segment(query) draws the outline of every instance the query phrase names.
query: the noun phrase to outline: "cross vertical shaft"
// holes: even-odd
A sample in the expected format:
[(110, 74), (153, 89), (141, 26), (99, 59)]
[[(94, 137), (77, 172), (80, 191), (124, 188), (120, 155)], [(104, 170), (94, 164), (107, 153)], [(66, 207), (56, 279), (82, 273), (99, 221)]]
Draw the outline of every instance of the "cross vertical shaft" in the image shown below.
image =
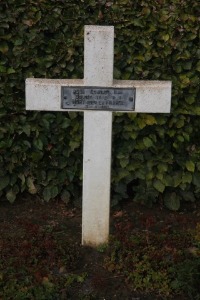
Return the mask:
[[(82, 245), (96, 246), (107, 242), (109, 234), (110, 195), (111, 161), (112, 124), (112, 112), (108, 111), (84, 111), (84, 138), (83, 161), (83, 199), (82, 222)], [(113, 82), (113, 65), (114, 43), (114, 27), (94, 26), (85, 26), (84, 49), (84, 85), (89, 86), (112, 86)]]

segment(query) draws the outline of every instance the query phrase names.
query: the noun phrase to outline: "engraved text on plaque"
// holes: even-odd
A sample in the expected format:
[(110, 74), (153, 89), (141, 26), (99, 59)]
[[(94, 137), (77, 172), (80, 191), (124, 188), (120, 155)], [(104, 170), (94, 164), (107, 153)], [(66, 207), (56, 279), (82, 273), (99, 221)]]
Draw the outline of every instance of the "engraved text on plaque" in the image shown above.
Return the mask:
[(121, 111), (135, 111), (135, 98), (136, 88), (117, 88), (95, 87), (74, 87), (62, 86), (61, 89), (61, 109), (75, 109), (86, 110), (84, 109), (93, 110), (107, 110), (116, 111), (114, 110)]

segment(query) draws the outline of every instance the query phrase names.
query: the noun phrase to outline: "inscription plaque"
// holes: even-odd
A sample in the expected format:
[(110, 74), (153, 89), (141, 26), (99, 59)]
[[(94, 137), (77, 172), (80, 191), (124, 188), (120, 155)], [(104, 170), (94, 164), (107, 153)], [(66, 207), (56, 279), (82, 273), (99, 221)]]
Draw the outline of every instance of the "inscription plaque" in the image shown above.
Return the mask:
[(135, 111), (135, 100), (136, 88), (115, 88), (107, 87), (82, 87), (74, 86), (76, 87), (61, 86), (61, 108), (64, 109), (93, 110), (130, 111)]

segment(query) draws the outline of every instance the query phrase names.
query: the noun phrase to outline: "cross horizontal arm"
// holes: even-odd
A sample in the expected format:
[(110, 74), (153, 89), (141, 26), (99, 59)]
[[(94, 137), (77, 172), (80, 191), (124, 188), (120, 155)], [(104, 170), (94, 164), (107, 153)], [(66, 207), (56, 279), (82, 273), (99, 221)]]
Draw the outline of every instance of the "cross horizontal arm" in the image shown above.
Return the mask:
[[(138, 113), (169, 113), (171, 105), (171, 81), (149, 81), (121, 80), (114, 80), (112, 85), (106, 87), (117, 88), (129, 88), (136, 87), (135, 111), (129, 111), (129, 113), (133, 112)], [(53, 111), (69, 111), (69, 109), (61, 109), (61, 86), (77, 86), (84, 87), (84, 80), (74, 79), (40, 79), (30, 78), (26, 80), (26, 110)], [(70, 111), (84, 111), (79, 109), (70, 109)]]

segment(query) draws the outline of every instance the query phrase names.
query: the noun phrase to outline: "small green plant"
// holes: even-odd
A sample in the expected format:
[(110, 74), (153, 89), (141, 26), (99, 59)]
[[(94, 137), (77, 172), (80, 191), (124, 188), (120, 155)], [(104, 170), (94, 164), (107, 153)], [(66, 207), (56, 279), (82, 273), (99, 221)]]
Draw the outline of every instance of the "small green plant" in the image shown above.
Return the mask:
[(173, 283), (174, 287), (175, 287), (183, 291), (189, 298), (190, 299), (195, 300), (199, 300), (200, 298), (200, 223), (197, 223), (195, 230), (193, 234), (193, 246), (191, 250), (190, 248), (190, 253), (193, 255), (187, 259), (176, 266), (174, 277), (176, 278)]
[(105, 252), (108, 246), (107, 244), (102, 244), (98, 246), (97, 249), (98, 252), (103, 253)]
[[(133, 290), (142, 291), (147, 293), (151, 292), (166, 297), (180, 293), (185, 291), (181, 282), (181, 270), (177, 281), (175, 283), (175, 278), (177, 277), (176, 266), (180, 266), (187, 258), (187, 254), (183, 247), (189, 247), (191, 244), (191, 237), (189, 233), (176, 233), (178, 232), (156, 234), (149, 230), (148, 233), (148, 240), (146, 235), (146, 231), (138, 231), (128, 232), (118, 226), (117, 236), (111, 238), (110, 246), (108, 250), (108, 255), (105, 261), (105, 267), (112, 272), (123, 275), (127, 283)], [(192, 273), (191, 284), (194, 277)], [(193, 273), (197, 274), (196, 268)]]
[(184, 261), (176, 266), (176, 270), (174, 276), (176, 278), (172, 284), (173, 287), (180, 290), (192, 300), (199, 300), (200, 298), (200, 258), (195, 258), (191, 259), (188, 259)]
[(74, 272), (79, 263), (80, 257), (80, 245), (65, 238), (63, 238), (63, 233), (60, 228), (56, 227), (49, 228), (45, 226), (43, 227), (24, 220), (20, 220), (20, 225), (23, 226), (23, 235), (21, 235), (21, 230), (19, 236), (15, 237), (10, 241), (5, 239), (4, 247), (1, 252), (0, 257), (0, 299), (5, 300), (35, 300), (33, 299), (47, 300), (68, 299), (69, 289), (76, 289), (77, 285), (83, 284), (88, 273), (78, 273)]
[(40, 284), (33, 284), (34, 281), (30, 280), (30, 278), (26, 277), (25, 276), (24, 280), (19, 281), (16, 279), (11, 280), (6, 282), (7, 283), (3, 282), (0, 284), (0, 291), (1, 289), (0, 295), (1, 299), (6, 299), (25, 300), (29, 299), (31, 300), (38, 299), (45, 300), (49, 299), (50, 300), (59, 299), (58, 288), (50, 282), (47, 285), (47, 282)]

